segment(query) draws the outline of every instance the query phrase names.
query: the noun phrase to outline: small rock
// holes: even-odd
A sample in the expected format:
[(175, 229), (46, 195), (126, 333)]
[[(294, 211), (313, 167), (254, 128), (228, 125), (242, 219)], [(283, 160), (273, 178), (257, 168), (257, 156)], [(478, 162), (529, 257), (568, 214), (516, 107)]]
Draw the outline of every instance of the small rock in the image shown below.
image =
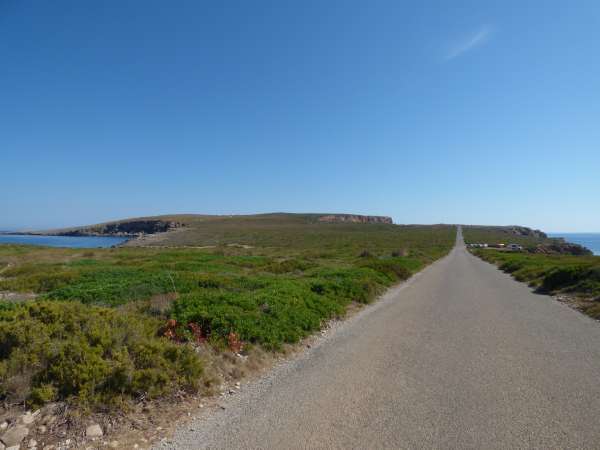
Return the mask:
[(109, 444), (110, 447), (113, 448), (118, 448), (119, 443), (117, 442), (119, 441), (111, 441)]
[(6, 448), (4, 444), (0, 441), (0, 450), (5, 450), (5, 448)]
[(29, 425), (33, 423), (35, 419), (34, 418), (30, 413), (26, 413), (25, 415), (21, 416), (20, 421), (25, 425)]
[(8, 427), (8, 422), (5, 421), (0, 424), (0, 431), (3, 431), (7, 429)]
[(39, 416), (40, 410), (38, 410), (34, 412), (29, 412), (29, 411), (22, 416), (21, 417), (21, 422), (26, 425), (29, 425), (33, 423), (37, 418)]
[(56, 402), (52, 402), (54, 403), (49, 403), (44, 406), (41, 411), (42, 416), (54, 415), (58, 414), (63, 406), (64, 408), (64, 403)]
[(43, 425), (40, 425), (37, 429), (37, 431), (41, 434), (43, 434), (47, 432), (47, 427)]
[(23, 439), (28, 435), (29, 431), (25, 426), (19, 425), (15, 427), (10, 429), (4, 433), (1, 438), (2, 442), (7, 446), (5, 447), (19, 446)]
[(32, 449), (33, 448), (37, 447), (37, 441), (33, 439), (29, 441), (28, 448)]
[(98, 437), (103, 436), (103, 432), (101, 427), (97, 424), (92, 424), (86, 428), (86, 437)]
[(55, 421), (56, 423), (57, 418), (55, 415), (48, 415), (44, 417), (43, 423), (46, 425), (52, 425)]

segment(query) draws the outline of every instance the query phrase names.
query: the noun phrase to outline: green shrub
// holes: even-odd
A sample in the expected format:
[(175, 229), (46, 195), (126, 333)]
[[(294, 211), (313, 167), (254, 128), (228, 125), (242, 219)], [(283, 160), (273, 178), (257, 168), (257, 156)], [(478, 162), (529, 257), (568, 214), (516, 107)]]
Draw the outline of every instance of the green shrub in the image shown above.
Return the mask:
[(506, 272), (511, 273), (512, 273), (523, 268), (523, 262), (519, 261), (508, 261), (502, 264), (501, 263), (500, 269)]
[(587, 271), (581, 267), (573, 266), (568, 266), (566, 267), (556, 268), (549, 272), (544, 278), (542, 284), (542, 289), (549, 291), (552, 291), (556, 289), (564, 288), (572, 285), (582, 280), (585, 276)]
[(288, 282), (254, 292), (209, 291), (185, 295), (173, 303), (172, 310), (173, 317), (184, 327), (190, 322), (199, 325), (205, 335), (210, 335), (212, 339), (224, 340), (232, 332), (238, 333), (243, 341), (263, 344), (266, 348), (278, 348), (284, 343), (292, 343), (320, 327), (321, 321), (342, 312), (341, 305), (333, 300), (324, 300), (310, 290), (306, 283), (292, 283)]
[(159, 323), (148, 317), (107, 308), (83, 305), (77, 302), (58, 302), (42, 301), (29, 303), (11, 310), (3, 311), (0, 316), (0, 383), (2, 396), (9, 401), (23, 393), (11, 391), (9, 381), (24, 374), (30, 379), (27, 398), (29, 404), (38, 405), (58, 399), (75, 401), (85, 406), (92, 407), (99, 405), (117, 405), (144, 394), (151, 397), (165, 394), (177, 388), (194, 389), (202, 373), (202, 365), (191, 348), (173, 343), (156, 336)]
[(287, 260), (273, 262), (263, 267), (263, 271), (279, 274), (294, 272), (301, 272), (306, 270), (315, 266), (315, 264), (305, 260), (291, 259), (285, 259)]
[(361, 267), (367, 267), (386, 276), (392, 282), (399, 280), (405, 280), (411, 276), (411, 271), (406, 266), (401, 259), (394, 258), (392, 259), (376, 259), (372, 258), (361, 264)]
[(2, 273), (5, 278), (0, 281), (0, 287), (5, 290), (24, 291), (31, 291), (41, 293), (49, 292), (68, 285), (76, 280), (78, 275), (77, 272), (57, 265), (23, 265), (23, 266), (11, 268)]
[(299, 278), (269, 277), (265, 276), (224, 278), (210, 275), (201, 277), (203, 290), (185, 294), (172, 303), (171, 315), (179, 324), (179, 335), (184, 336), (188, 335), (187, 324), (193, 323), (199, 326), (205, 336), (223, 342), (230, 333), (235, 332), (245, 341), (260, 344), (268, 348), (278, 349), (285, 343), (293, 343), (321, 327), (323, 321), (342, 314), (350, 302), (368, 303), (385, 287), (399, 280), (408, 278), (412, 272), (409, 267), (420, 266), (418, 262), (398, 258), (381, 260), (372, 258), (363, 262), (360, 267), (340, 268), (322, 268), (309, 271)]
[(118, 267), (108, 268), (100, 267), (82, 273), (75, 282), (68, 285), (58, 287), (48, 292), (48, 297), (57, 300), (75, 300), (88, 304), (99, 304), (109, 306), (118, 306), (133, 301), (149, 298), (153, 295), (172, 291), (174, 285), (166, 273), (148, 273), (141, 269), (125, 267)]
[(198, 287), (205, 289), (219, 289), (224, 288), (231, 285), (231, 279), (223, 276), (211, 274), (203, 274), (198, 277), (198, 282), (197, 280)]

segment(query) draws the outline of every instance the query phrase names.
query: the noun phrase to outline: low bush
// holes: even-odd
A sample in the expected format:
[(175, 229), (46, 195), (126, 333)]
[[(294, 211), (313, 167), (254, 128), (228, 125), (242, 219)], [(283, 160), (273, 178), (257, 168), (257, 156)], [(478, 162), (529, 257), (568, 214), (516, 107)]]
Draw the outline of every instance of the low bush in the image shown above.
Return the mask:
[(202, 373), (202, 366), (193, 349), (156, 336), (158, 322), (146, 316), (100, 307), (91, 307), (75, 302), (60, 302), (43, 301), (29, 303), (0, 312), (0, 396), (8, 403), (25, 401), (34, 406), (57, 400), (70, 400), (86, 407), (123, 405), (132, 399), (144, 395), (151, 397), (167, 394), (175, 389), (195, 389)]
[(6, 290), (21, 291), (31, 291), (41, 293), (45, 293), (68, 285), (76, 280), (78, 275), (76, 271), (70, 269), (60, 265), (36, 264), (26, 265), (9, 268), (3, 272), (2, 288)]
[[(259, 288), (252, 290), (236, 291), (218, 284), (219, 289), (209, 288), (182, 296), (172, 304), (172, 316), (179, 325), (180, 337), (189, 337), (188, 324), (193, 323), (199, 326), (204, 336), (209, 336), (214, 340), (224, 341), (230, 333), (238, 333), (243, 341), (260, 344), (267, 348), (278, 349), (285, 343), (293, 343), (321, 327), (323, 321), (343, 313), (347, 305), (352, 302), (368, 303), (385, 287), (399, 280), (406, 279), (411, 273), (404, 262), (389, 260), (373, 260), (365, 263), (363, 267), (342, 269), (321, 269), (313, 271), (303, 278), (293, 279), (272, 278), (271, 282), (263, 278), (244, 278), (247, 284), (253, 284)], [(228, 286), (234, 286), (238, 283), (231, 280)]]
[(524, 264), (520, 261), (508, 261), (500, 265), (500, 269), (506, 272), (511, 273), (515, 272), (522, 268), (523, 268)]
[(273, 262), (263, 267), (263, 271), (279, 274), (294, 272), (301, 272), (311, 268), (315, 266), (315, 264), (305, 260), (291, 259), (285, 259), (287, 260)]
[(210, 291), (185, 295), (173, 303), (172, 313), (174, 318), (185, 329), (190, 322), (200, 326), (203, 334), (209, 336), (214, 340), (225, 340), (230, 333), (237, 332), (243, 341), (262, 344), (265, 348), (278, 349), (284, 343), (293, 343), (320, 327), (322, 321), (332, 316), (343, 312), (343, 305), (348, 299), (334, 300), (311, 291), (308, 283), (287, 281), (255, 292), (238, 293), (225, 291)]
[(58, 300), (75, 300), (90, 304), (99, 304), (107, 306), (117, 306), (137, 300), (146, 299), (153, 295), (168, 292), (173, 289), (171, 280), (166, 273), (147, 273), (140, 269), (124, 267), (117, 267), (113, 268), (102, 268), (87, 270), (80, 274), (77, 280), (70, 284), (51, 290), (47, 297)]
[(583, 279), (589, 271), (582, 267), (574, 266), (568, 266), (566, 267), (557, 267), (552, 269), (544, 276), (541, 288), (548, 291), (551, 291), (574, 285)]
[(374, 258), (360, 264), (361, 267), (367, 267), (386, 276), (390, 281), (403, 280), (409, 278), (412, 272), (407, 266), (406, 262), (400, 259), (395, 258), (391, 259), (376, 259)]

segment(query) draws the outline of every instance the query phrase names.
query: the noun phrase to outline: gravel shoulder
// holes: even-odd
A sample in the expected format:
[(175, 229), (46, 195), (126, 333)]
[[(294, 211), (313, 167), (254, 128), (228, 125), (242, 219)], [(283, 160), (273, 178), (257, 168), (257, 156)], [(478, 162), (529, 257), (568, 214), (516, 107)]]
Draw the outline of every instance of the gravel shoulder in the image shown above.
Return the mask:
[(535, 295), (529, 288), (468, 253), (461, 243), (448, 255), (403, 284), (387, 292), (381, 300), (335, 326), (313, 342), (307, 350), (282, 363), (265, 376), (220, 399), (218, 404), (201, 412), (179, 428), (170, 440), (157, 443), (155, 448), (197, 449), (202, 448), (598, 448), (600, 429), (594, 425), (600, 411), (600, 327), (595, 322), (547, 296)]

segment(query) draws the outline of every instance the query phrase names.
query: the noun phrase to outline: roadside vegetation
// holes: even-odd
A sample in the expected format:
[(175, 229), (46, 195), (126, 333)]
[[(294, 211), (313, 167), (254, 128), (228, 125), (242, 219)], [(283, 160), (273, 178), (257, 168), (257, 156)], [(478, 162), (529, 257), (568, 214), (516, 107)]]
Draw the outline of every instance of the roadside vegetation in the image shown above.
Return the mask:
[(541, 293), (554, 294), (561, 294), (571, 297), (571, 301), (578, 309), (595, 318), (600, 318), (600, 257), (594, 256), (550, 255), (532, 254), (517, 252), (505, 252), (494, 250), (476, 249), (473, 253), (489, 262), (496, 264), (502, 270), (513, 275), (519, 281), (526, 282)]
[(538, 292), (557, 296), (563, 301), (596, 319), (600, 319), (600, 256), (593, 256), (589, 250), (579, 245), (566, 242), (561, 239), (548, 238), (543, 232), (522, 227), (464, 226), (463, 233), (466, 243), (486, 243), (491, 246), (514, 243), (523, 246), (523, 251), (509, 251), (505, 249), (483, 248), (471, 249), (472, 253), (486, 261), (495, 264), (502, 270), (512, 275), (516, 280), (527, 283)]
[(584, 247), (557, 239), (549, 238), (542, 232), (521, 227), (463, 226), (463, 233), (466, 244), (485, 243), (491, 246), (506, 245), (513, 243), (523, 246), (523, 251), (506, 251), (506, 249), (480, 248), (470, 250), (477, 256), (496, 265), (502, 270), (512, 275), (516, 280), (527, 283), (541, 293), (556, 295), (579, 310), (595, 318), (600, 318), (600, 257), (592, 255), (590, 251)]
[(65, 401), (92, 411), (126, 408), (139, 398), (155, 398), (181, 391), (193, 391), (212, 382), (206, 374), (203, 347), (213, 352), (246, 354), (254, 349), (277, 351), (320, 329), (328, 319), (343, 316), (349, 305), (369, 303), (388, 286), (404, 279), (450, 251), (455, 239), (454, 226), (400, 226), (385, 224), (316, 224), (310, 216), (270, 217), (263, 224), (229, 221), (225, 228), (205, 230), (197, 226), (190, 237), (179, 231), (172, 238), (197, 248), (171, 248), (131, 247), (86, 250), (0, 245), (0, 292), (37, 294), (33, 301), (0, 301), (0, 395), (5, 405), (18, 404), (37, 406), (53, 401)]

